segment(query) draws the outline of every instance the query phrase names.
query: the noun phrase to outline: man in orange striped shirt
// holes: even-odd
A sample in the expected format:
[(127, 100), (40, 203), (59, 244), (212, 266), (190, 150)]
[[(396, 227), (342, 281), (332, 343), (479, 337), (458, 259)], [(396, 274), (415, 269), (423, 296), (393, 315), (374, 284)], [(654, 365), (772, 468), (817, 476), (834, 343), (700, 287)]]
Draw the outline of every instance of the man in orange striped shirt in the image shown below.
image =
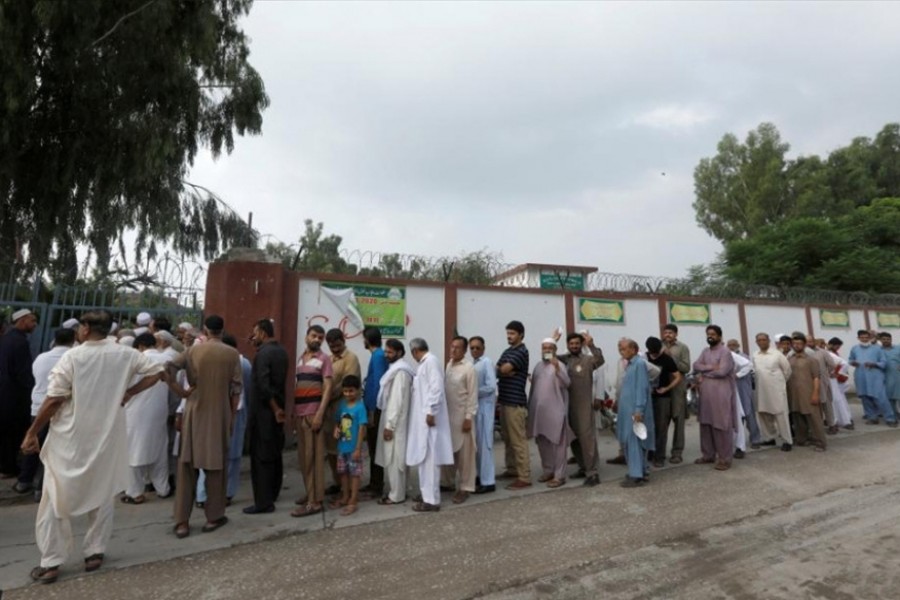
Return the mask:
[(321, 326), (313, 325), (308, 328), (306, 335), (306, 349), (298, 361), (296, 369), (293, 421), (298, 437), (298, 456), (307, 496), (298, 500), (299, 507), (291, 512), (291, 516), (301, 517), (321, 513), (324, 499), (325, 432), (331, 427), (323, 427), (324, 416), (331, 396), (333, 373), (333, 366), (330, 357), (320, 350), (325, 336), (325, 331)]

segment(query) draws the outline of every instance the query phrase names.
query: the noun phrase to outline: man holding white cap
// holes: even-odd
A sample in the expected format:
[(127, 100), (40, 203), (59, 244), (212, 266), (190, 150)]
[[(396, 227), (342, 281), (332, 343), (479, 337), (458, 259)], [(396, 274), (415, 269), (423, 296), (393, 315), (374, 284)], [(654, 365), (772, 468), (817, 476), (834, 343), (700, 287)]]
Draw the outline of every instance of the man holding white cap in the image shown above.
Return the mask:
[(37, 317), (29, 309), (21, 309), (14, 312), (11, 318), (12, 326), (0, 340), (0, 478), (6, 479), (14, 477), (20, 472), (17, 462), (18, 450), (30, 422), (31, 392), (34, 386), (34, 379), (32, 371), (32, 356), (27, 336), (37, 327)]
[(149, 327), (152, 321), (152, 318), (150, 314), (146, 312), (142, 312), (137, 315), (136, 320), (137, 327), (134, 330), (135, 337), (136, 337), (144, 333), (150, 332)]
[(621, 391), (617, 399), (618, 407), (617, 438), (624, 451), (629, 473), (620, 485), (624, 487), (638, 487), (646, 483), (649, 470), (647, 452), (655, 449), (654, 435), (650, 435), (654, 428), (650, 381), (645, 361), (638, 355), (639, 347), (635, 340), (623, 338), (618, 343), (619, 354), (626, 363), (622, 380)]

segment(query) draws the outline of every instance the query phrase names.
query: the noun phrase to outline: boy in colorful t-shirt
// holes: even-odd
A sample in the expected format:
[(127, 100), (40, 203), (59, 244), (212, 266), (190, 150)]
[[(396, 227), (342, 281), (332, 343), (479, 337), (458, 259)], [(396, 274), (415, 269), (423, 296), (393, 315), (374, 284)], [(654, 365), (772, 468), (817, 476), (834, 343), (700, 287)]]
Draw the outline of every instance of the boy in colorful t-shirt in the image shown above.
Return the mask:
[(336, 420), (334, 435), (338, 445), (337, 470), (341, 478), (342, 497), (329, 505), (334, 509), (343, 507), (340, 514), (346, 516), (357, 511), (359, 486), (363, 468), (363, 451), (367, 421), (367, 411), (363, 402), (359, 401), (361, 386), (359, 377), (352, 375), (346, 375), (341, 382), (343, 395), (335, 415)]

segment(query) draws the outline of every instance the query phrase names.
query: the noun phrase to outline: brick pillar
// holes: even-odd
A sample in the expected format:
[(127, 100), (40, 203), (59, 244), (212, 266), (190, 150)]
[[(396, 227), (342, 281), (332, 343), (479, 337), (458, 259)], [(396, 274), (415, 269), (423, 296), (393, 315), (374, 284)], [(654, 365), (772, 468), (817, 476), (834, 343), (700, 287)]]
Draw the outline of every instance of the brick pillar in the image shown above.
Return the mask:
[[(271, 318), (275, 320), (275, 335), (292, 352), (296, 338), (286, 338), (285, 302), (286, 298), (284, 287), (286, 276), (284, 267), (279, 263), (263, 262), (234, 261), (211, 263), (208, 273), (204, 314), (216, 314), (224, 318), (226, 331), (236, 336), (240, 353), (252, 358), (254, 350), (248, 340), (254, 323), (261, 318)], [(298, 290), (294, 290), (294, 305)], [(292, 309), (296, 315), (296, 305)], [(293, 323), (294, 332), (297, 326)]]

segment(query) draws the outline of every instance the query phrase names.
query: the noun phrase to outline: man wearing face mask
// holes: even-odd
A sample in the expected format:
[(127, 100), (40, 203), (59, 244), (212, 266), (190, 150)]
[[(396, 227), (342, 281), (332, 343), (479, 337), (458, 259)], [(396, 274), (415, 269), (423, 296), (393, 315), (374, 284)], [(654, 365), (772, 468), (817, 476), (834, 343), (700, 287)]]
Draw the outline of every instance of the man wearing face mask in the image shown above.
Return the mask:
[(858, 330), (858, 337), (859, 344), (853, 347), (848, 358), (850, 365), (855, 367), (854, 378), (857, 393), (863, 404), (865, 420), (867, 424), (879, 424), (879, 414), (884, 416), (889, 427), (897, 427), (897, 418), (888, 401), (885, 388), (885, 370), (887, 366), (887, 357), (879, 344), (872, 345), (870, 334), (867, 330)]
[(697, 361), (693, 365), (693, 370), (697, 375), (696, 381), (698, 385), (700, 399), (698, 419), (700, 424), (701, 446), (701, 457), (695, 461), (696, 465), (715, 463), (715, 469), (722, 471), (730, 468), (734, 451), (734, 432), (736, 431), (734, 361), (731, 352), (722, 342), (722, 329), (716, 325), (711, 325), (706, 329), (708, 348), (704, 349)]

